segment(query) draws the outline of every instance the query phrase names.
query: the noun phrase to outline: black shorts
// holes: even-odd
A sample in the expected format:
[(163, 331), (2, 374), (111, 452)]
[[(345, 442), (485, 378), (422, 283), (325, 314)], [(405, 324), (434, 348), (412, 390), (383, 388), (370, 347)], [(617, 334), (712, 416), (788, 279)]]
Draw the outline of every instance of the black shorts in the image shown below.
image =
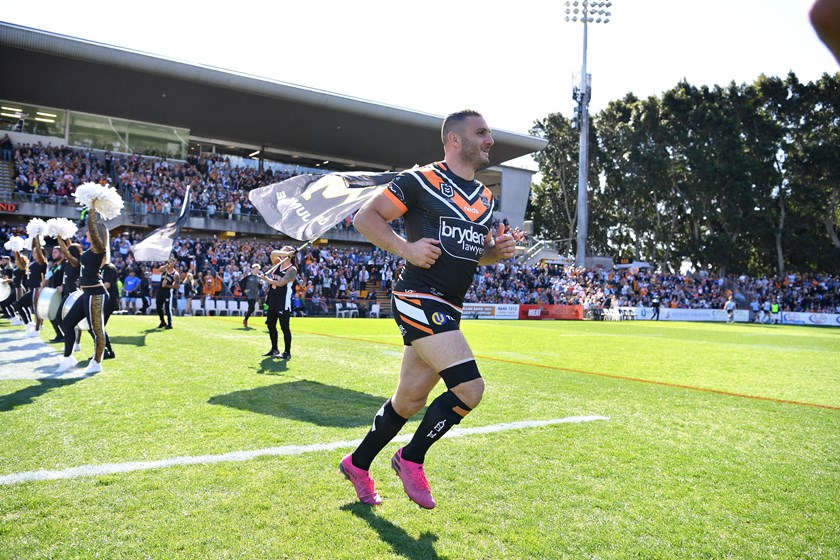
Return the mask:
[(405, 345), (410, 345), (414, 340), (440, 333), (459, 330), (462, 308), (456, 306), (439, 297), (428, 294), (413, 292), (392, 292), (392, 310), (394, 318), (401, 332)]

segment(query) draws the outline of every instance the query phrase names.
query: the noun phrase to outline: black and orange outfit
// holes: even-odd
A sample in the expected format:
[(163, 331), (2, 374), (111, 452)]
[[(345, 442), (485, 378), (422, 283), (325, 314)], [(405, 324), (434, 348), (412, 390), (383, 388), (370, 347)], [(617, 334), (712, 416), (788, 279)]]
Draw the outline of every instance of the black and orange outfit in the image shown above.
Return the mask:
[(384, 193), (403, 212), (407, 242), (414, 242), (426, 237), (440, 241), (441, 255), (430, 268), (424, 269), (407, 262), (393, 290), (392, 303), (395, 318), (406, 345), (425, 336), (458, 329), (462, 312), (463, 299), (473, 280), (478, 264), (484, 253), (486, 238), (490, 230), (494, 203), (491, 191), (477, 180), (467, 181), (452, 173), (444, 162), (438, 162), (425, 167), (403, 172), (390, 183)]
[[(403, 212), (406, 239), (410, 244), (426, 237), (438, 240), (441, 253), (430, 268), (424, 269), (407, 262), (392, 292), (392, 310), (406, 346), (423, 337), (459, 329), (463, 300), (484, 253), (491, 224), (494, 202), (490, 190), (479, 181), (463, 179), (454, 174), (444, 162), (436, 162), (425, 167), (406, 171), (397, 176), (383, 192), (392, 203)], [(470, 410), (451, 390), (460, 383), (480, 376), (473, 360), (450, 367), (440, 374), (449, 389), (431, 402), (412, 440), (400, 451), (402, 459), (422, 464), (426, 449)], [(368, 470), (373, 459), (401, 429), (408, 419), (398, 415), (389, 398), (374, 418), (373, 426), (351, 457), (353, 467)]]
[[(87, 320), (94, 338), (95, 346), (93, 359), (98, 363), (102, 362), (106, 344), (104, 313), (108, 298), (108, 294), (103, 282), (101, 271), (107, 252), (106, 240), (100, 238), (96, 225), (97, 219), (96, 212), (92, 210), (88, 212), (88, 229), (91, 240), (91, 247), (84, 251), (78, 260), (80, 264), (79, 284), (83, 293), (75, 302), (62, 321), (62, 331), (70, 334), (84, 317)], [(71, 357), (76, 339), (69, 335), (65, 337), (64, 357)]]

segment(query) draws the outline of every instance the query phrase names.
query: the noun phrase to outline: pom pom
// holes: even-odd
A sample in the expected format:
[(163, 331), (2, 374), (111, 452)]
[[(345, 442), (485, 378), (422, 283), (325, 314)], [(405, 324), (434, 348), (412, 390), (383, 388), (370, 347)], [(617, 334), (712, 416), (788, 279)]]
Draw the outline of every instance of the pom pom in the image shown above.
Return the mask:
[(37, 218), (33, 218), (27, 223), (26, 230), (29, 237), (42, 236), (47, 233), (47, 223), (43, 219)]
[(28, 237), (24, 239), (24, 246), (23, 248), (28, 251), (32, 251), (32, 242), (34, 238), (32, 237)]
[(25, 248), (25, 242), (23, 238), (18, 236), (12, 236), (4, 245), (4, 249), (15, 252), (19, 252)]
[(83, 206), (96, 211), (105, 219), (109, 220), (116, 217), (121, 213), (124, 203), (120, 195), (113, 187), (100, 185), (92, 182), (81, 184), (75, 191), (74, 196), (77, 202)]
[(65, 218), (53, 218), (46, 221), (47, 227), (46, 235), (53, 237), (60, 237), (63, 239), (70, 239), (75, 235), (78, 230), (77, 224)]

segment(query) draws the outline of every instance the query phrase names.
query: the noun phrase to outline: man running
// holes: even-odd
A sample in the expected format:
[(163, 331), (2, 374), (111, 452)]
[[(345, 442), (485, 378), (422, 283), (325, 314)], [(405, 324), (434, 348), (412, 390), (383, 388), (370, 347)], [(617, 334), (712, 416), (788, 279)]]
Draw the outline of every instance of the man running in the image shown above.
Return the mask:
[[(424, 472), (425, 455), (431, 446), (480, 403), (484, 390), (484, 383), (470, 348), (459, 328), (463, 300), (478, 266), (514, 256), (515, 238), (501, 230), (495, 235), (491, 230), (494, 202), (490, 190), (475, 178), (476, 171), (490, 166), (489, 152), (494, 143), (490, 128), (478, 112), (466, 110), (448, 115), (443, 123), (441, 136), (444, 147), (444, 160), (402, 173), (379, 195), (367, 202), (356, 215), (353, 225), (372, 243), (406, 260), (406, 265), (393, 291), (394, 318), (402, 334), (405, 346), (398, 384), (394, 394), (375, 415), (371, 429), (356, 450), (341, 460), (339, 470), (352, 482), (360, 501), (373, 505), (382, 503), (369, 472), (373, 459), (397, 434), (408, 419), (424, 407), (430, 393), (442, 378), (447, 389), (432, 401), (411, 441), (393, 455), (392, 464), (409, 498), (423, 508), (431, 509), (436, 505)], [(397, 235), (388, 223), (403, 216), (407, 240)]]

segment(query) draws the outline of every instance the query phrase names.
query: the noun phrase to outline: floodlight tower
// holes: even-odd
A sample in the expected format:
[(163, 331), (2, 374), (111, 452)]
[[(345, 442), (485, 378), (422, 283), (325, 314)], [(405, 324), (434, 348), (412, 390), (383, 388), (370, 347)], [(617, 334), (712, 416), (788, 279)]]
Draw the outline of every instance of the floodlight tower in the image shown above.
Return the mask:
[(580, 134), (579, 157), (579, 173), (577, 219), (577, 246), (576, 267), (585, 267), (586, 263), (587, 230), (588, 222), (587, 193), (588, 171), (588, 143), (589, 121), (588, 107), (591, 96), (591, 76), (587, 72), (588, 23), (608, 23), (611, 14), (608, 10), (613, 4), (609, 1), (570, 0), (565, 2), (566, 10), (565, 21), (579, 22), (583, 23), (583, 57), (580, 88), (575, 87), (573, 91), (573, 97), (578, 103), (576, 110), (576, 120)]

